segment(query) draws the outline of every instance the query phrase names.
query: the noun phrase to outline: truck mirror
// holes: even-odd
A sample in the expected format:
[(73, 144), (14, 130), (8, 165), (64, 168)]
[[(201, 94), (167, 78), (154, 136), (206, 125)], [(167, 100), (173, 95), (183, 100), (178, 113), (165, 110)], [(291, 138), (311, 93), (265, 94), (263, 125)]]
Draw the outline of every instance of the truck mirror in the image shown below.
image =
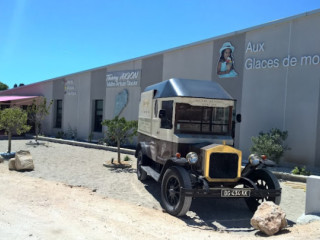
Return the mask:
[(239, 124), (240, 123), (242, 119), (241, 114), (237, 114), (236, 116), (236, 120)]
[(162, 109), (159, 111), (159, 118), (161, 118), (161, 119), (166, 117), (166, 110)]

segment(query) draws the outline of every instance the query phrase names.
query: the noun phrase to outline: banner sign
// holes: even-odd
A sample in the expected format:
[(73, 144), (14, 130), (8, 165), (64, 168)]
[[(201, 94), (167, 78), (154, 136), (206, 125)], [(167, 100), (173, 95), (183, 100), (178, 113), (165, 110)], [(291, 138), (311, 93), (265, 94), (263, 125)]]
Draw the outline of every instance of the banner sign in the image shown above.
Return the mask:
[(77, 95), (77, 92), (75, 86), (74, 80), (64, 80), (64, 94), (66, 95), (73, 96)]
[(264, 53), (266, 45), (264, 42), (252, 43), (254, 42), (249, 41), (247, 45), (245, 53), (251, 56), (245, 59), (245, 70), (262, 69), (275, 69), (281, 67), (286, 67), (305, 66), (320, 65), (320, 54), (307, 55), (297, 56), (291, 55), (289, 54), (281, 57), (263, 58), (258, 57), (260, 53)]
[(131, 87), (140, 86), (141, 72), (141, 70), (129, 70), (125, 71), (121, 71), (111, 72), (107, 72), (106, 77), (106, 87)]

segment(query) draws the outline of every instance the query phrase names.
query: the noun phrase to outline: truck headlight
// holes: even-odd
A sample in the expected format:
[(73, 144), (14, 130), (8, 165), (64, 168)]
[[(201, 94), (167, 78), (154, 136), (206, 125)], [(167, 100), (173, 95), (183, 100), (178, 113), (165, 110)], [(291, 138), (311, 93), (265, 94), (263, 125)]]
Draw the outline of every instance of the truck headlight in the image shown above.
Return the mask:
[(259, 164), (260, 163), (260, 159), (259, 156), (258, 156), (255, 154), (251, 154), (249, 157), (249, 161), (252, 166), (255, 166)]
[(195, 164), (198, 160), (198, 156), (197, 153), (193, 152), (189, 152), (186, 156), (187, 161), (191, 164)]

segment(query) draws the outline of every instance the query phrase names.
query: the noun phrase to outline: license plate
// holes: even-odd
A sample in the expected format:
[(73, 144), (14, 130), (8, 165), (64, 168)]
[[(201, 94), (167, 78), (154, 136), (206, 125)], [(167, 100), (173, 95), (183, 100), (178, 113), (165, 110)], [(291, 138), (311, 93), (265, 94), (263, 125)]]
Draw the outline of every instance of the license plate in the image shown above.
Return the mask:
[(251, 190), (245, 189), (222, 189), (221, 192), (221, 197), (250, 197)]

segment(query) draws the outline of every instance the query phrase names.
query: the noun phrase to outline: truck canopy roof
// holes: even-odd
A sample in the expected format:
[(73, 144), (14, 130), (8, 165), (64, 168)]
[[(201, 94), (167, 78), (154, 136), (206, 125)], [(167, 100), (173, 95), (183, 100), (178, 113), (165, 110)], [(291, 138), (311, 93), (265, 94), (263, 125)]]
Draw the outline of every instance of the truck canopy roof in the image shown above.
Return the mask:
[(146, 87), (144, 91), (156, 90), (155, 93), (154, 98), (180, 97), (187, 97), (204, 98), (217, 99), (230, 100), (234, 100), (217, 82), (201, 80), (182, 79), (174, 78), (170, 79), (162, 82)]

